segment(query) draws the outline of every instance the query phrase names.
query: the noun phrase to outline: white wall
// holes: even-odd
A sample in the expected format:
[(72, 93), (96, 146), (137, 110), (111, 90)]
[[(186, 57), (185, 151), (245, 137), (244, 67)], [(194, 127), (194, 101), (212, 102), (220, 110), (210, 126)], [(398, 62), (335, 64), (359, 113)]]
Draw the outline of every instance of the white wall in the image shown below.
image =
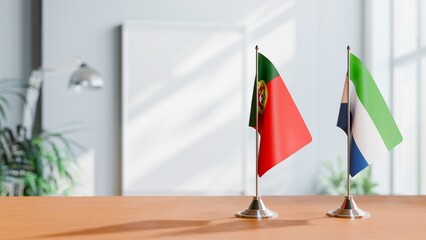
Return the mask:
[[(8, 78), (24, 80), (28, 78), (31, 71), (31, 19), (30, 0), (0, 0), (0, 79)], [(12, 105), (8, 115), (8, 120), (7, 125), (14, 128), (15, 124), (20, 123), (22, 112), (22, 103), (16, 98), (10, 98)]]
[[(196, 21), (247, 25), (248, 31), (248, 44), (252, 46), (259, 44), (263, 53), (271, 59), (279, 70), (294, 98), (313, 136), (313, 142), (288, 160), (273, 169), (261, 179), (261, 194), (311, 194), (315, 192), (322, 160), (333, 159), (338, 155), (345, 156), (345, 135), (335, 126), (346, 67), (346, 47), (349, 43), (353, 50), (362, 57), (362, 1), (317, 0), (233, 1), (207, 1), (185, 0), (178, 1), (92, 0), (76, 0), (72, 1), (44, 0), (43, 5), (43, 63), (48, 66), (55, 66), (72, 62), (76, 56), (80, 56), (99, 71), (106, 79), (106, 88), (98, 92), (82, 92), (78, 94), (68, 91), (66, 75), (45, 81), (43, 100), (43, 125), (49, 127), (72, 121), (80, 121), (90, 128), (86, 131), (75, 134), (74, 138), (89, 149), (95, 157), (94, 167), (95, 195), (114, 195), (120, 193), (120, 104), (121, 58), (120, 25), (126, 20), (171, 21)], [(254, 61), (248, 61), (250, 71), (248, 82), (254, 75)], [(249, 161), (253, 163), (253, 153), (249, 152)], [(247, 184), (252, 188), (254, 175)], [(250, 131), (250, 142), (253, 142), (254, 133)]]

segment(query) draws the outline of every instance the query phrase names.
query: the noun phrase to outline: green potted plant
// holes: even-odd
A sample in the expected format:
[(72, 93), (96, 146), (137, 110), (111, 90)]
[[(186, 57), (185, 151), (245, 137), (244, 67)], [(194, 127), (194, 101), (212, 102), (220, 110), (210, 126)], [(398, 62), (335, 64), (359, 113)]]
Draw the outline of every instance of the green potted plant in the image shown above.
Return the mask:
[[(326, 161), (324, 164), (323, 173), (320, 177), (320, 182), (321, 184), (319, 192), (321, 194), (341, 195), (345, 195), (347, 190), (346, 182), (347, 178), (347, 169), (340, 157), (336, 157), (338, 158), (334, 161)], [(367, 195), (376, 194), (375, 189), (378, 184), (372, 180), (372, 172), (371, 166), (361, 172), (351, 179), (350, 183), (351, 187), (351, 193), (355, 195)]]
[(0, 82), (0, 195), (7, 196), (30, 196), (53, 195), (67, 195), (74, 186), (73, 170), (77, 165), (74, 152), (75, 147), (82, 148), (77, 143), (64, 136), (65, 131), (58, 132), (54, 132), (43, 130), (34, 135), (30, 136), (26, 133), (27, 129), (19, 124), (14, 131), (4, 124), (7, 117), (7, 112), (10, 108), (10, 103), (7, 95), (12, 95), (18, 97), (25, 103), (26, 98), (22, 91), (30, 87), (28, 84), (14, 80), (4, 80)]

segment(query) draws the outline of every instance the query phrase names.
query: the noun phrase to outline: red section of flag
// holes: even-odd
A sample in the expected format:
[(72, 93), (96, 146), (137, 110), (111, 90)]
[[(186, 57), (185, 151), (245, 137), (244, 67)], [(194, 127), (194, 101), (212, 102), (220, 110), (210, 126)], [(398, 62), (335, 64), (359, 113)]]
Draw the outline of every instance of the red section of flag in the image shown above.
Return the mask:
[(278, 76), (267, 83), (268, 99), (263, 114), (258, 114), (258, 120), (260, 137), (260, 143), (258, 167), (258, 174), (261, 176), (273, 167), (312, 141), (309, 131), (288, 90), (280, 76)]

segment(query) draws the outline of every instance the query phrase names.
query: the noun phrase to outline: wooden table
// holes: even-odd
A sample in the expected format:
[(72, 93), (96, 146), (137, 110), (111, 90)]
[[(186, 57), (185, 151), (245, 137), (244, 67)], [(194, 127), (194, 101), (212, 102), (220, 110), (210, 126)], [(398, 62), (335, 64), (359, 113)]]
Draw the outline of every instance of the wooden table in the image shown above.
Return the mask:
[(370, 212), (372, 216), (368, 219), (352, 220), (325, 217), (325, 212), (339, 206), (344, 197), (334, 196), (291, 196), (287, 197), (262, 197), (265, 203), (270, 209), (279, 212), (279, 218), (260, 221), (234, 218), (234, 214), (238, 211), (246, 208), (251, 201), (251, 197), (20, 197), (0, 197), (0, 239), (196, 239), (345, 239), (426, 239), (426, 196), (355, 196), (356, 201), (361, 208)]

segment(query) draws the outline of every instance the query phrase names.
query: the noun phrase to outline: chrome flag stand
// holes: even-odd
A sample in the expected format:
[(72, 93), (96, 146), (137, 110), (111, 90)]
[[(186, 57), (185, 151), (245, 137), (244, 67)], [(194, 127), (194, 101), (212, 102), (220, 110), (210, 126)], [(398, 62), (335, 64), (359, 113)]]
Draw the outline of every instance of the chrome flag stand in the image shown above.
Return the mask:
[(265, 218), (274, 218), (278, 216), (278, 214), (268, 209), (262, 201), (260, 196), (256, 195), (253, 199), (249, 207), (246, 209), (237, 213), (236, 216), (242, 218), (254, 218), (258, 219)]
[(348, 218), (352, 219), (359, 218), (367, 218), (371, 215), (369, 213), (362, 210), (357, 206), (353, 197), (350, 193), (350, 170), (351, 142), (352, 136), (351, 132), (350, 109), (350, 94), (349, 88), (350, 74), (350, 48), (348, 45), (347, 50), (347, 79), (346, 83), (347, 103), (347, 159), (347, 194), (341, 206), (334, 210), (327, 212), (327, 215), (331, 217)]
[(256, 106), (256, 162), (256, 196), (254, 196), (252, 201), (248, 208), (244, 210), (237, 213), (235, 217), (244, 218), (254, 218), (258, 219), (267, 218), (274, 218), (278, 216), (278, 214), (268, 209), (263, 202), (260, 197), (258, 191), (258, 183), (259, 179), (258, 170), (258, 162), (259, 144), (258, 123), (258, 101), (259, 103), (258, 89), (258, 48), (257, 44), (255, 48), (256, 52)]

